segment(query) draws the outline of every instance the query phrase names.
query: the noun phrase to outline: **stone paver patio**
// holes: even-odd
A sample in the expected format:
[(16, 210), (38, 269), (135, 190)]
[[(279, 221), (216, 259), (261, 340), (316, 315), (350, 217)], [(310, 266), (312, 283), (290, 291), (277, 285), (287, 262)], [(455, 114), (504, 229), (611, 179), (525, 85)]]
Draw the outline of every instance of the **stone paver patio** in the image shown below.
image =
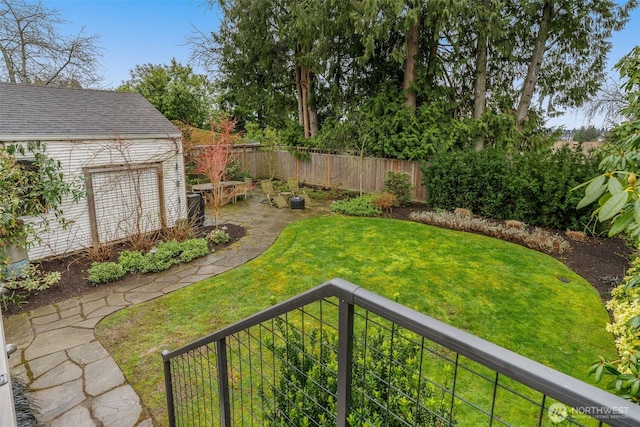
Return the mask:
[[(109, 290), (96, 289), (95, 293), (57, 303), (4, 319), (7, 342), (16, 344), (18, 349), (9, 359), (12, 377), (21, 377), (33, 391), (33, 398), (40, 408), (42, 424), (51, 427), (135, 427), (150, 427), (153, 423), (135, 391), (127, 382), (118, 366), (94, 335), (94, 327), (106, 316), (125, 307), (150, 300), (238, 266), (256, 257), (271, 245), (280, 232), (289, 222), (305, 217), (329, 214), (329, 203), (317, 202), (303, 210), (277, 209), (263, 203), (262, 194), (257, 191), (249, 199), (223, 208), (221, 222), (237, 224), (246, 228), (247, 235), (226, 249), (199, 259), (187, 265), (179, 265), (165, 272), (142, 276), (139, 281)], [(160, 353), (157, 361), (161, 365)]]

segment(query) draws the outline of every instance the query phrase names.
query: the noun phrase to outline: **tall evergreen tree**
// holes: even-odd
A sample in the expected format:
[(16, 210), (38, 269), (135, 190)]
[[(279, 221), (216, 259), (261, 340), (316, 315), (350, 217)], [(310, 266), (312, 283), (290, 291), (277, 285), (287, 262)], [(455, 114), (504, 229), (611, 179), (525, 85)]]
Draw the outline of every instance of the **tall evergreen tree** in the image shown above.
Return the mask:
[[(608, 40), (613, 30), (622, 29), (638, 0), (619, 2), (611, 0), (484, 0), (477, 2), (458, 0), (362, 0), (357, 2), (276, 0), (219, 0), (225, 18), (217, 34), (204, 35), (195, 42), (194, 58), (213, 65), (231, 105), (252, 119), (281, 129), (286, 121), (296, 117), (305, 136), (316, 135), (326, 121), (336, 124), (349, 116), (371, 121), (372, 115), (394, 114), (389, 132), (400, 132), (404, 129), (425, 129), (423, 121), (430, 115), (423, 106), (443, 106), (450, 119), (472, 124), (476, 148), (481, 149), (500, 133), (510, 139), (519, 134), (528, 135), (540, 122), (528, 122), (533, 113), (580, 105), (597, 91), (604, 73), (604, 61), (610, 48)], [(356, 138), (372, 126), (352, 126)], [(423, 137), (412, 132), (410, 144)], [(396, 103), (402, 104), (408, 113), (397, 110)]]

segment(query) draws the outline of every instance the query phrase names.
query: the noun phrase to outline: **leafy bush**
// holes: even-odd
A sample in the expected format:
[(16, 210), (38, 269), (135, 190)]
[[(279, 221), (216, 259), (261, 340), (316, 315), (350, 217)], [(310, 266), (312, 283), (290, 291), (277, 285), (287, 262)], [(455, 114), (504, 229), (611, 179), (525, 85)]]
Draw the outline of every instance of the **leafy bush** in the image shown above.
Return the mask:
[(387, 192), (379, 193), (373, 196), (372, 203), (382, 211), (389, 211), (392, 207), (397, 206), (397, 201), (396, 197), (392, 194)]
[(504, 150), (488, 148), (480, 151), (458, 151), (434, 156), (428, 165), (422, 165), (423, 179), (427, 189), (427, 202), (431, 207), (449, 210), (459, 207), (468, 209), (486, 218), (521, 220), (532, 225), (552, 227), (560, 229), (583, 229), (590, 221), (590, 212), (575, 209), (582, 196), (570, 190), (597, 173), (597, 159), (565, 148), (556, 152), (511, 154)]
[[(350, 426), (370, 425), (401, 426), (411, 425), (428, 426), (439, 426), (448, 416), (444, 393), (438, 402), (433, 387), (420, 382), (420, 347), (397, 331), (393, 340), (379, 327), (360, 339), (354, 339), (352, 386), (360, 391), (352, 394), (352, 411), (347, 421)], [(298, 426), (331, 425), (333, 420), (327, 418), (327, 413), (335, 412), (337, 387), (337, 362), (338, 340), (336, 334), (313, 329), (305, 339), (293, 328), (287, 328), (282, 319), (276, 319), (276, 325), (285, 338), (286, 344), (277, 346), (272, 343), (268, 345), (278, 359), (287, 362), (280, 364), (277, 386), (269, 390), (275, 397), (276, 408), (265, 413), (266, 426), (294, 425)]]
[(91, 284), (95, 286), (101, 283), (105, 283), (118, 280), (123, 277), (126, 273), (125, 269), (120, 264), (113, 262), (100, 262), (98, 263), (92, 263), (91, 267), (88, 271), (88, 279)]
[(155, 252), (148, 252), (155, 254), (163, 259), (167, 259), (177, 257), (182, 251), (184, 246), (184, 242), (179, 242), (176, 240), (171, 240), (159, 243), (156, 248)]
[(230, 241), (230, 235), (225, 231), (221, 229), (217, 228), (213, 230), (206, 236), (206, 239), (212, 242), (213, 244), (217, 244), (226, 243)]
[(406, 173), (390, 171), (384, 173), (384, 182), (385, 190), (395, 196), (397, 204), (397, 206), (406, 206), (410, 204), (412, 200), (410, 176)]
[(614, 361), (608, 361), (601, 357), (592, 366), (589, 373), (595, 375), (595, 380), (599, 383), (605, 374), (614, 378), (606, 387), (620, 396), (637, 403), (640, 402), (640, 379), (638, 375), (640, 368), (640, 256), (633, 260), (625, 278), (612, 292), (612, 297), (605, 306), (612, 312), (613, 321), (607, 325), (607, 330), (616, 336), (615, 342), (620, 358)]
[(180, 242), (172, 240), (158, 244), (156, 249), (144, 254), (138, 251), (123, 251), (118, 258), (118, 263), (111, 262), (97, 263), (93, 263), (89, 271), (89, 280), (93, 285), (118, 280), (123, 277), (126, 273), (145, 273), (163, 271), (168, 269), (174, 265), (190, 261), (198, 257), (203, 256), (209, 253), (207, 239), (191, 239)]
[(45, 290), (58, 283), (62, 275), (58, 272), (43, 273), (37, 264), (29, 263), (20, 270), (19, 278), (15, 271), (11, 270), (4, 273), (4, 278), (0, 275), (0, 279), (4, 280), (3, 287), (7, 290), (0, 298), (4, 308), (7, 309), (9, 303), (19, 306), (27, 303), (31, 293)]
[(331, 206), (331, 211), (337, 213), (353, 216), (370, 217), (380, 216), (383, 212), (378, 207), (373, 204), (373, 195), (364, 195), (351, 199), (341, 200), (333, 202)]
[(179, 264), (180, 260), (176, 258), (167, 256), (166, 253), (151, 252), (147, 254), (146, 253), (143, 265), (139, 272), (144, 274), (147, 273), (158, 272), (167, 270), (173, 266)]
[(192, 261), (194, 259), (208, 254), (209, 252), (207, 240), (202, 238), (195, 239), (191, 239), (184, 242), (182, 246), (182, 251), (180, 255), (180, 261), (184, 263)]
[(138, 251), (122, 251), (119, 256), (118, 262), (124, 269), (128, 273), (135, 272), (141, 270), (145, 262), (145, 256), (142, 252)]
[(186, 241), (181, 243), (175, 240), (171, 240), (166, 242), (161, 242), (156, 248), (145, 255), (143, 264), (140, 270), (141, 273), (145, 273), (163, 271), (168, 269), (172, 266), (180, 263), (178, 256), (180, 255), (183, 249), (183, 245)]

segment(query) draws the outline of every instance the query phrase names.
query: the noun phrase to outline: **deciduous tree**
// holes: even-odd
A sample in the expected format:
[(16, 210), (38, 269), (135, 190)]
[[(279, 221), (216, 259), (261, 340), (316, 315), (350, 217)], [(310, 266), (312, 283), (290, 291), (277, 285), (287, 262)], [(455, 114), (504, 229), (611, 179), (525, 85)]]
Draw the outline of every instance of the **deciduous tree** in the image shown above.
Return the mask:
[(32, 2), (25, 0), (0, 0), (0, 52), (2, 56), (0, 63), (0, 79), (13, 83), (84, 87), (96, 86), (101, 80), (100, 69), (101, 51), (98, 45), (98, 35), (85, 35), (84, 28), (74, 36), (67, 36), (63, 34), (61, 27), (65, 22), (57, 10), (44, 7), (42, 1)]
[(526, 64), (526, 70), (520, 91), (515, 116), (517, 129), (521, 131), (525, 127), (533, 100), (536, 96), (541, 104), (546, 100), (548, 109), (553, 110), (556, 106), (569, 107), (581, 106), (588, 99), (595, 94), (604, 78), (604, 68), (606, 56), (611, 46), (609, 39), (613, 31), (622, 29), (628, 20), (630, 11), (637, 6), (637, 1), (616, 2), (611, 0), (532, 0), (518, 0), (512, 2), (514, 21), (514, 28), (513, 38), (519, 42), (516, 52), (517, 62)]
[(229, 187), (223, 186), (223, 182), (227, 180), (228, 167), (234, 158), (232, 145), (240, 139), (240, 135), (234, 132), (236, 121), (226, 118), (211, 124), (212, 132), (212, 140), (210, 144), (187, 145), (188, 154), (195, 164), (194, 172), (207, 178), (212, 188), (204, 201), (214, 209), (214, 225), (218, 227), (221, 208), (239, 195), (248, 190), (245, 186)]
[(213, 101), (213, 86), (205, 75), (196, 74), (190, 66), (185, 66), (172, 59), (170, 65), (155, 65), (149, 64), (139, 65), (130, 71), (131, 78), (118, 87), (118, 91), (138, 92), (143, 96), (170, 120), (179, 120), (198, 128), (208, 127)]

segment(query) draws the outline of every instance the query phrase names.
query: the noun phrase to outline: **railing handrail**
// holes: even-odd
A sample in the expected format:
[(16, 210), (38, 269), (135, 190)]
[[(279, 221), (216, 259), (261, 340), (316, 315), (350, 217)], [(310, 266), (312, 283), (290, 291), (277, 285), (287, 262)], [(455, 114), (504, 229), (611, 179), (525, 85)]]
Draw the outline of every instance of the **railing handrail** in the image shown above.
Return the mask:
[(345, 280), (334, 278), (317, 287), (275, 305), (245, 319), (217, 331), (176, 350), (163, 352), (164, 362), (191, 350), (207, 345), (311, 303), (330, 297), (336, 297), (346, 302), (365, 309), (400, 326), (412, 331), (469, 359), (475, 361), (546, 395), (575, 408), (625, 408), (624, 413), (616, 413), (617, 417), (611, 418), (612, 412), (589, 414), (594, 418), (619, 426), (640, 426), (640, 406), (625, 400), (617, 396), (478, 337), (369, 291)]

